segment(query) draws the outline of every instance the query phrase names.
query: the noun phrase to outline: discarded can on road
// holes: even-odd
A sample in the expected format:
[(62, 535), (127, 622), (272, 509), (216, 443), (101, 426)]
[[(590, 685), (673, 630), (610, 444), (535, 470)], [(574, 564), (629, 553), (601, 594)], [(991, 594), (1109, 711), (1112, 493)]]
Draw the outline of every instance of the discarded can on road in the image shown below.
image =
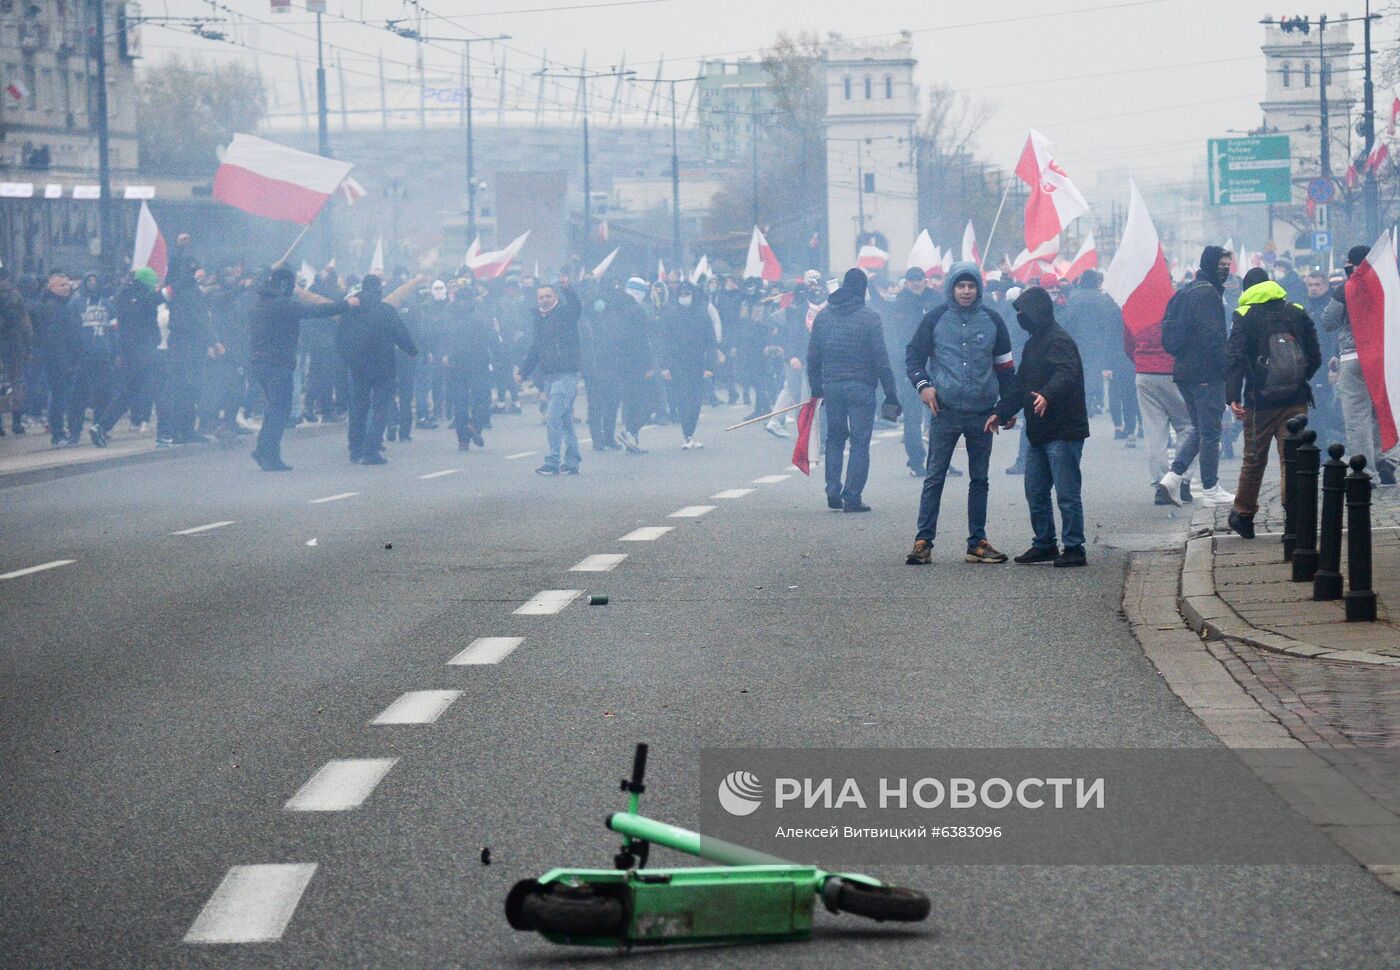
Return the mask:
[(604, 594), (591, 594), (588, 598), (588, 605), (595, 606), (608, 605), (609, 601), (608, 595)]

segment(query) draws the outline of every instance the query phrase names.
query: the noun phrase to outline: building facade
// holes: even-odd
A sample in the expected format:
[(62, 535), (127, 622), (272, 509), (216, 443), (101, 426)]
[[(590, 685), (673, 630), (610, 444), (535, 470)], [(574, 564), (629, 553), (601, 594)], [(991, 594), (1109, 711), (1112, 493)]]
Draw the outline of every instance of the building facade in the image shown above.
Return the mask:
[[(1282, 22), (1266, 23), (1263, 49), (1267, 79), (1265, 99), (1260, 105), (1264, 113), (1264, 133), (1289, 135), (1295, 184), (1324, 175), (1341, 176), (1362, 145), (1354, 130), (1358, 103), (1346, 80), (1359, 76), (1353, 69), (1353, 47), (1345, 20), (1319, 26), (1319, 22), (1286, 17)], [(1326, 159), (1323, 150), (1323, 96), (1326, 100)], [(1301, 199), (1301, 188), (1295, 187), (1295, 200)]]
[(715, 60), (702, 62), (700, 79), (697, 84), (700, 159), (706, 166), (737, 167), (750, 165), (755, 133), (763, 115), (773, 108), (773, 94), (770, 86), (771, 78), (760, 62), (749, 60), (730, 61)]

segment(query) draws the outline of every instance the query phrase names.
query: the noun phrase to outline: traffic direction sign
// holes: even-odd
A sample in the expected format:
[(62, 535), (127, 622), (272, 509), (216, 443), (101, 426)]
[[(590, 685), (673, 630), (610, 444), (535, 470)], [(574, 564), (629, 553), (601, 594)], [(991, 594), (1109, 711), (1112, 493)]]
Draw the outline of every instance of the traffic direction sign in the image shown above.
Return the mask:
[(1208, 148), (1210, 201), (1212, 205), (1288, 203), (1292, 198), (1290, 139), (1287, 135), (1209, 139)]

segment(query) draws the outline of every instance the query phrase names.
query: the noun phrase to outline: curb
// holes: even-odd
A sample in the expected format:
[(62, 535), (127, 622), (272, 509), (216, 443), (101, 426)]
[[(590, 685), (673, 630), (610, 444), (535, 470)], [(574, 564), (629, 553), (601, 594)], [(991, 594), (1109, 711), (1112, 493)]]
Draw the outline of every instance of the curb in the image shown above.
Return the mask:
[(1181, 569), (1178, 606), (1189, 627), (1203, 638), (1228, 638), (1237, 640), (1262, 650), (1298, 657), (1377, 666), (1400, 666), (1400, 658), (1360, 650), (1336, 650), (1259, 629), (1238, 615), (1216, 592), (1214, 577), (1215, 541), (1214, 510), (1200, 507), (1193, 513)]

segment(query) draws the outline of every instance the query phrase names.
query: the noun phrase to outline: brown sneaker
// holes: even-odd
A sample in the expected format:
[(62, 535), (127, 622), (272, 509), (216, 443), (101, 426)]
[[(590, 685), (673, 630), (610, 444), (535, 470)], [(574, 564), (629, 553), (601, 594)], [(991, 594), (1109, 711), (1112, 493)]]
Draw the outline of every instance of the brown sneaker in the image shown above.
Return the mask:
[(917, 539), (906, 558), (906, 565), (926, 565), (931, 563), (932, 543), (926, 540)]
[(965, 561), (972, 563), (983, 563), (996, 564), (1008, 562), (1008, 557), (993, 547), (986, 540), (982, 540), (974, 547), (969, 549), (965, 555)]

